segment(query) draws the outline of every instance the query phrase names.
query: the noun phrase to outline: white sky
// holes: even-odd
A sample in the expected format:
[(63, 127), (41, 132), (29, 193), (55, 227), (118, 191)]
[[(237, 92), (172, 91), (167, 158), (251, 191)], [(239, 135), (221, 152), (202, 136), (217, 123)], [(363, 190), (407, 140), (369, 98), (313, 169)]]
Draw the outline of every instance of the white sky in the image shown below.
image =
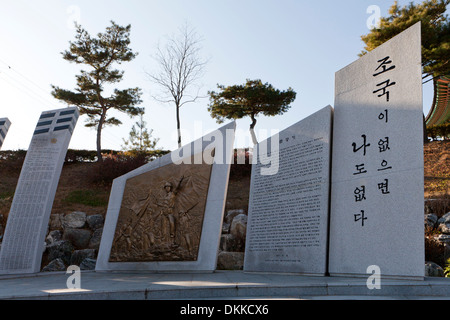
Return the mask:
[[(173, 105), (159, 103), (151, 98), (151, 93), (158, 93), (159, 88), (148, 80), (145, 72), (157, 69), (151, 57), (155, 52), (158, 41), (176, 32), (179, 26), (186, 22), (204, 39), (202, 54), (210, 60), (202, 82), (204, 96), (208, 90), (217, 90), (216, 84), (231, 85), (245, 83), (246, 79), (260, 79), (282, 90), (292, 87), (297, 93), (297, 98), (289, 112), (277, 117), (259, 117), (256, 132), (261, 140), (265, 132), (269, 135), (272, 130), (282, 130), (328, 105), (334, 105), (334, 73), (356, 60), (364, 45), (359, 36), (369, 33), (367, 22), (371, 15), (367, 10), (372, 5), (378, 5), (384, 17), (394, 1), (354, 0), (336, 1), (276, 0), (130, 0), (126, 1), (112, 0), (79, 1), (55, 0), (0, 0), (0, 118), (9, 117), (12, 125), (3, 145), (2, 150), (27, 149), (40, 114), (44, 111), (67, 107), (50, 96), (51, 84), (70, 90), (75, 89), (75, 76), (81, 68), (62, 59), (61, 52), (68, 49), (69, 42), (74, 40), (73, 20), (77, 21), (93, 35), (104, 31), (112, 20), (121, 25), (131, 24), (131, 48), (140, 54), (135, 60), (117, 67), (126, 71), (124, 81), (118, 84), (117, 88), (141, 87), (144, 93), (142, 107), (146, 108), (145, 120), (149, 129), (153, 129), (153, 136), (160, 138), (159, 147), (169, 150), (177, 148), (175, 110)], [(181, 113), (184, 145), (219, 127), (207, 112), (208, 98), (183, 106)], [(131, 120), (126, 114), (110, 113), (123, 121), (121, 127), (108, 127), (103, 131), (102, 148), (119, 150), (137, 118)], [(84, 127), (85, 117), (80, 117), (69, 148), (95, 150), (96, 131)], [(424, 114), (428, 114), (432, 101), (431, 81), (424, 89)], [(238, 120), (238, 129), (246, 131), (250, 123), (249, 119)], [(399, 1), (400, 6), (410, 1)]]

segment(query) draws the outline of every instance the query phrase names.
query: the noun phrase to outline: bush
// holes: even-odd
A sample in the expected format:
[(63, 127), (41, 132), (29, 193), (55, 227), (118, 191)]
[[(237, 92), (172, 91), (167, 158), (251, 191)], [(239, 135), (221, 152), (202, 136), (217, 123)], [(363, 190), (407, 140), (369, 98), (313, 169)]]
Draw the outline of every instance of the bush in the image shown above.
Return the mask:
[(443, 124), (434, 126), (427, 127), (427, 136), (433, 140), (437, 140), (439, 138), (446, 139), (450, 139), (450, 122), (448, 122)]
[(433, 213), (439, 218), (446, 214), (446, 213), (450, 212), (450, 195), (446, 194), (441, 196), (437, 199), (427, 199), (425, 203), (426, 208), (428, 213)]
[(9, 171), (9, 172), (20, 171), (23, 165), (26, 155), (27, 151), (25, 150), (19, 150), (17, 151), (0, 151), (0, 172), (4, 172)]
[(445, 246), (431, 237), (425, 237), (425, 259), (426, 261), (430, 261), (435, 263), (442, 267), (445, 267)]
[[(238, 159), (238, 152), (235, 148), (234, 154), (233, 163), (231, 166), (230, 173), (230, 179), (237, 179), (245, 177), (251, 177), (252, 165), (250, 162), (250, 155), (248, 150), (246, 148), (245, 153), (245, 157), (241, 157), (243, 156), (241, 154)], [(238, 160), (242, 162), (244, 162), (243, 164), (239, 163), (238, 165)]]
[(450, 278), (450, 257), (446, 262), (446, 267), (445, 265), (444, 271), (445, 277)]
[(104, 156), (102, 162), (99, 162), (94, 165), (89, 178), (93, 183), (111, 184), (113, 180), (127, 173), (144, 165), (148, 162), (146, 155), (143, 154), (135, 156), (126, 155), (122, 153), (115, 154), (111, 152), (111, 154)]

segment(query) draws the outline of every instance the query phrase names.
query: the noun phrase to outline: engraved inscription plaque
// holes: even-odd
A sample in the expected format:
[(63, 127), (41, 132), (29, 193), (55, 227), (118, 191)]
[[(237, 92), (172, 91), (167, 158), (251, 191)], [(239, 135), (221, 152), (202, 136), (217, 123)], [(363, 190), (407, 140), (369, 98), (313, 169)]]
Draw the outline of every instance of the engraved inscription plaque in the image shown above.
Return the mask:
[(8, 118), (0, 118), (0, 150), (2, 146), (7, 133), (10, 127), (11, 123)]
[(130, 179), (127, 181), (114, 237), (110, 258), (110, 262), (140, 262), (163, 261), (193, 261), (197, 260), (199, 246), (212, 165), (204, 164), (180, 165), (170, 164)]
[(43, 112), (40, 117), (35, 130), (23, 165), (7, 222), (5, 234), (0, 253), (0, 274), (13, 274), (36, 273), (40, 271), (42, 256), (49, 219), (64, 160), (71, 137), (79, 116), (78, 108), (66, 108), (58, 110)]
[(296, 273), (316, 275), (325, 275), (327, 260), (328, 203), (329, 199), (329, 172), (331, 149), (331, 141), (332, 107), (328, 106), (285, 130), (278, 135), (270, 138), (270, 143), (279, 142), (279, 148), (272, 151), (272, 157), (277, 158), (278, 172), (272, 175), (262, 175), (263, 164), (259, 160), (253, 164), (250, 198), (249, 203), (249, 220), (248, 224), (244, 267), (244, 271), (251, 272), (277, 272)]

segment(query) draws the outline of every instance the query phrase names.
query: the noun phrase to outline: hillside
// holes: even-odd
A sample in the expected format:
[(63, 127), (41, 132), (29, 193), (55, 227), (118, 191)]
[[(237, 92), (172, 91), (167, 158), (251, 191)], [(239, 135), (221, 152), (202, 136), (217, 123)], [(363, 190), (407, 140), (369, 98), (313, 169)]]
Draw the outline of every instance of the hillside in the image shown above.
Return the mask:
[[(92, 177), (99, 173), (96, 163), (76, 163), (74, 164), (65, 164), (62, 172), (53, 207), (52, 214), (65, 214), (75, 211), (82, 211), (88, 214), (106, 214), (111, 184), (95, 182)], [(445, 195), (450, 195), (450, 141), (434, 141), (424, 146), (425, 180), (425, 197), (441, 197)], [(246, 165), (233, 165), (231, 170), (227, 204), (227, 210), (234, 209), (247, 209), (248, 197), (250, 182), (250, 167)], [(20, 174), (21, 164), (20, 158), (10, 161), (0, 160), (0, 171), (2, 175), (0, 187), (0, 213), (3, 217), (3, 227), (7, 217), (17, 182)]]

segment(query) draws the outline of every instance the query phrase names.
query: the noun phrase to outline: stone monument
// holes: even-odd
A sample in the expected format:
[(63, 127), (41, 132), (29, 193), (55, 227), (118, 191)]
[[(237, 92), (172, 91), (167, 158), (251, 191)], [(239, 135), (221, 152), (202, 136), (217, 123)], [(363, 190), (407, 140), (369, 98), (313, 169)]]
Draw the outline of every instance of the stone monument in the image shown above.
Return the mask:
[(43, 112), (35, 129), (21, 172), (7, 221), (5, 233), (0, 253), (0, 274), (20, 274), (35, 273), (40, 272), (42, 256), (45, 246), (45, 239), (52, 207), (62, 168), (69, 143), (79, 115), (78, 108), (66, 108), (58, 110)]
[(331, 275), (365, 276), (372, 266), (378, 267), (382, 277), (424, 278), (424, 200), (423, 117), (421, 50), (421, 23), (410, 28), (336, 73), (336, 91), (334, 121), (330, 231), (330, 253), (329, 270)]
[[(272, 272), (295, 273), (307, 275), (325, 275), (327, 270), (328, 233), (331, 141), (333, 109), (328, 106), (258, 145), (257, 161), (254, 161), (252, 170), (244, 270), (248, 272)], [(272, 159), (275, 153), (278, 160), (278, 171), (267, 175), (261, 170), (264, 166), (261, 156), (261, 146), (264, 142), (270, 145)], [(273, 143), (278, 143), (279, 148), (273, 148)]]
[(169, 272), (182, 271), (186, 272), (215, 271), (219, 244), (234, 142), (235, 123), (233, 122), (199, 139), (184, 147), (114, 180), (96, 267), (97, 271), (123, 270), (130, 271), (143, 270), (157, 272)]
[(7, 133), (10, 127), (11, 123), (8, 118), (0, 118), (0, 150), (2, 146)]

